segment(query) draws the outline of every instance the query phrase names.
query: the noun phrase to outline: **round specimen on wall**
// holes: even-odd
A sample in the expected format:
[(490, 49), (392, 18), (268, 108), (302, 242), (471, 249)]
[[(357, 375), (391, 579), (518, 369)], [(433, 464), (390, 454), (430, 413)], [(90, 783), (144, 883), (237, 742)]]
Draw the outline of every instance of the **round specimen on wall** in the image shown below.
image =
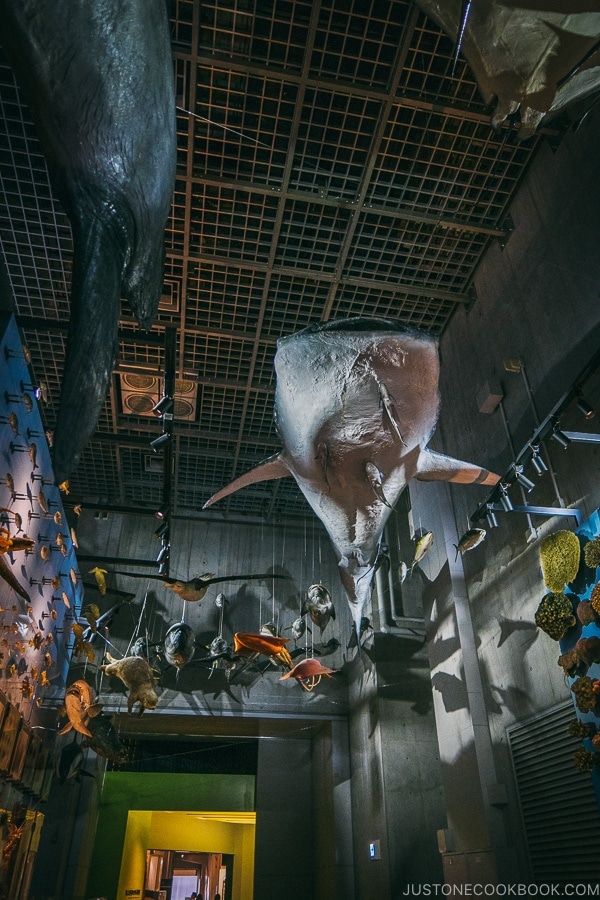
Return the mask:
[(573, 737), (579, 737), (583, 739), (592, 737), (594, 729), (593, 724), (580, 721), (579, 719), (575, 718), (569, 724), (567, 730), (568, 734)]
[(589, 667), (596, 663), (600, 662), (600, 638), (596, 636), (582, 637), (576, 643), (574, 649), (586, 666)]
[(598, 754), (594, 753), (583, 748), (580, 748), (573, 753), (573, 760), (576, 767), (580, 772), (591, 773), (598, 763)]
[(600, 536), (586, 543), (584, 550), (584, 559), (587, 566), (591, 568), (596, 568), (600, 567)]
[(541, 541), (539, 551), (544, 582), (550, 591), (558, 593), (576, 577), (580, 561), (580, 545), (579, 540), (573, 532), (562, 530), (548, 536)]
[(586, 600), (579, 603), (576, 609), (577, 617), (583, 626), (587, 625), (595, 621), (596, 616), (590, 600)]
[(580, 712), (584, 714), (590, 712), (596, 705), (599, 699), (600, 699), (595, 689), (599, 683), (597, 679), (592, 679), (587, 675), (579, 678), (570, 686), (575, 698), (576, 705)]
[(564, 593), (550, 593), (545, 595), (539, 605), (534, 617), (536, 625), (552, 638), (559, 641), (569, 628), (573, 626), (576, 622), (571, 601)]
[(562, 667), (566, 676), (574, 677), (579, 674), (585, 674), (587, 667), (582, 661), (579, 655), (575, 649), (571, 649), (559, 657), (558, 661), (558, 665)]
[(591, 608), (595, 614), (600, 614), (600, 582), (594, 586), (591, 592), (590, 597), (590, 604)]

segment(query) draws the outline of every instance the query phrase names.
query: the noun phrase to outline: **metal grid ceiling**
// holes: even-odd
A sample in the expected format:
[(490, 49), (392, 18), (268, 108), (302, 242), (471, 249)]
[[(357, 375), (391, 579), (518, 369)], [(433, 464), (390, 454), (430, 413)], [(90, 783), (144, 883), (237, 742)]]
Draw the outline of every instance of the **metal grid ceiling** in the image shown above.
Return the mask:
[[(164, 363), (162, 332), (167, 323), (178, 326), (178, 376), (198, 381), (197, 421), (177, 423), (175, 512), (197, 510), (215, 490), (279, 448), (272, 419), (274, 353), (277, 338), (320, 320), (359, 315), (392, 317), (440, 335), (458, 305), (469, 301), (473, 273), (488, 243), (502, 236), (508, 203), (541, 137), (517, 144), (509, 122), (499, 134), (492, 131), (471, 73), (461, 59), (452, 73), (453, 44), (410, 2), (361, 2), (281, 0), (171, 0), (172, 36), (178, 111), (177, 181), (166, 237), (165, 289), (157, 322), (149, 336), (140, 331), (124, 306), (118, 371), (158, 374)], [(68, 220), (52, 197), (39, 144), (8, 67), (0, 63), (0, 238), (36, 377), (48, 384), (47, 425), (53, 427), (64, 354), (72, 248)], [(124, 415), (116, 375), (95, 435), (72, 479), (72, 492), (89, 502), (142, 507), (159, 503), (161, 478), (147, 443), (159, 430), (148, 417)], [(254, 486), (228, 499), (228, 512), (281, 518), (305, 514), (308, 508), (291, 480)]]

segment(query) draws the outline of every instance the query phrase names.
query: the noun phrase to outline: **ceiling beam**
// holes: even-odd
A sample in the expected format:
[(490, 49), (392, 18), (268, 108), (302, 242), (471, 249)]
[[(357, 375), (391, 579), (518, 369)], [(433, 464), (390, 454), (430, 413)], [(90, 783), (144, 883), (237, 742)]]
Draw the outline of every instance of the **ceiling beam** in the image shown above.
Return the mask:
[(340, 250), (334, 275), (323, 313), (323, 320), (328, 321), (332, 313), (343, 273), (349, 256), (358, 222), (360, 210), (362, 211), (382, 142), (388, 124), (396, 93), (412, 41), (420, 11), (414, 3), (409, 13), (401, 44), (398, 48), (391, 75), (388, 93), (381, 106), (367, 161), (362, 173), (361, 181), (356, 200), (356, 207), (351, 216)]

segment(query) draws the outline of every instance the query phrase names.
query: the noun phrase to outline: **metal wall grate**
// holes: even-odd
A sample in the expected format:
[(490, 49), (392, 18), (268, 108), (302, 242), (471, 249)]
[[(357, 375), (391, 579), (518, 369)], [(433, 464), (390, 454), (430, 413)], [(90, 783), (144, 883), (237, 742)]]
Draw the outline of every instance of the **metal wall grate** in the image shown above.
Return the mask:
[(523, 819), (533, 881), (553, 883), (597, 882), (600, 869), (600, 815), (590, 776), (579, 772), (573, 764), (572, 753), (581, 746), (581, 740), (568, 735), (567, 726), (575, 717), (574, 705), (570, 701), (527, 722), (515, 726), (507, 730)]

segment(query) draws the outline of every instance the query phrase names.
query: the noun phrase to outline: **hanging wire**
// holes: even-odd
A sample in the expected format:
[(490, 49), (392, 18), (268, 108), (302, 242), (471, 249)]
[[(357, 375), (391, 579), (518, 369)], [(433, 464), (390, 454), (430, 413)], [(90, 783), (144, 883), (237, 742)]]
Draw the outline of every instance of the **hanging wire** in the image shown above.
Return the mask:
[(143, 618), (145, 613), (149, 590), (150, 590), (150, 586), (148, 582), (146, 589), (141, 611), (135, 628), (132, 634), (124, 656), (129, 656), (131, 648), (138, 636)]
[[(273, 577), (272, 582), (272, 620), (275, 621), (275, 580)], [(275, 536), (273, 531), (272, 534), (272, 574), (275, 575)], [(279, 633), (279, 628), (277, 628), (277, 633)]]

